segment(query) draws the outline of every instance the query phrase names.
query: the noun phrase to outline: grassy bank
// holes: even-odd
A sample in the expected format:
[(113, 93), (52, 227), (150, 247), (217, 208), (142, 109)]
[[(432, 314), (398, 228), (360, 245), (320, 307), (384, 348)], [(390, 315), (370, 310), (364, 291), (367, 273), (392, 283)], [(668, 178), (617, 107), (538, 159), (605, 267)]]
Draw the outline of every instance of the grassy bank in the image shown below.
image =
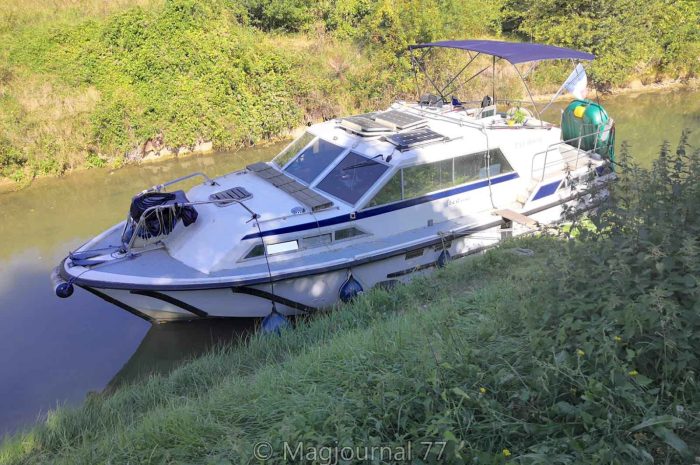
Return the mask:
[[(625, 168), (607, 203), (581, 226), (576, 221), (564, 236), (518, 239), (475, 259), (453, 263), (431, 277), (388, 291), (375, 290), (335, 312), (305, 321), (278, 337), (254, 335), (240, 347), (222, 350), (190, 362), (170, 374), (118, 389), (114, 394), (91, 396), (81, 408), (53, 411), (45, 423), (0, 445), (1, 464), (188, 463), (234, 464), (259, 463), (253, 458), (254, 444), (267, 440), (275, 453), (269, 463), (284, 463), (284, 443), (309, 447), (390, 447), (395, 451), (411, 442), (416, 463), (493, 463), (688, 463), (700, 450), (700, 393), (697, 376), (700, 369), (700, 243), (700, 152), (688, 153), (683, 143), (677, 151), (665, 149), (651, 171), (637, 169), (622, 153), (620, 164)], [(441, 444), (426, 451), (428, 441), (447, 444), (439, 457)], [(517, 254), (517, 247), (532, 249), (533, 256)], [(322, 458), (295, 463), (335, 463)]]
[[(607, 1), (605, 8), (584, 1), (564, 2), (539, 0), (533, 5), (515, 0), (394, 0), (310, 1), (254, 0), (197, 2), (192, 0), (52, 0), (48, 2), (7, 0), (0, 12), (0, 176), (25, 184), (36, 176), (58, 175), (75, 168), (122, 164), (137, 161), (147, 153), (169, 153), (211, 141), (216, 148), (234, 148), (272, 139), (303, 123), (382, 106), (397, 97), (414, 96), (414, 82), (405, 48), (411, 43), (457, 37), (503, 37), (513, 40), (535, 39), (592, 51), (600, 57), (591, 69), (591, 76), (600, 87), (619, 86), (636, 79), (649, 83), (669, 78), (689, 78), (700, 70), (700, 33), (697, 28), (700, 6), (692, 0), (652, 0), (641, 5), (627, 0)], [(541, 66), (532, 85), (535, 90), (549, 90), (569, 72), (562, 66)], [(500, 95), (518, 79), (508, 71), (498, 78)], [(444, 70), (457, 66), (456, 62), (444, 61)], [(463, 98), (483, 96), (462, 94)]]

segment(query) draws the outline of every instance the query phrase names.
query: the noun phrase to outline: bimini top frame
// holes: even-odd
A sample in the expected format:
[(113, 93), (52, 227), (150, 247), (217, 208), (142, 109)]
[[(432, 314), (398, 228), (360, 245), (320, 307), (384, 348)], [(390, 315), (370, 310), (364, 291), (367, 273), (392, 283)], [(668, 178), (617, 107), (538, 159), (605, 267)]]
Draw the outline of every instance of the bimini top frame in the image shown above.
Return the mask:
[[(426, 76), (444, 101), (445, 92), (480, 54), (492, 56), (493, 58), (491, 67), (495, 70), (495, 61), (502, 59), (508, 61), (514, 68), (524, 84), (534, 108), (541, 120), (537, 107), (523, 75), (515, 65), (530, 62), (565, 59), (590, 61), (596, 58), (593, 54), (555, 46), (531, 43), (522, 43), (487, 40), (451, 40), (412, 45), (410, 47), (412, 64), (418, 67)], [(442, 88), (438, 87), (427, 72), (423, 63), (426, 52), (434, 48), (447, 48), (464, 50), (469, 53), (470, 59), (462, 69)], [(470, 77), (462, 86), (470, 81), (488, 69), (489, 65)], [(413, 51), (418, 49), (425, 49), (422, 56), (419, 60), (414, 56)], [(492, 75), (492, 96), (495, 104), (495, 72)], [(470, 53), (476, 51), (476, 56)]]

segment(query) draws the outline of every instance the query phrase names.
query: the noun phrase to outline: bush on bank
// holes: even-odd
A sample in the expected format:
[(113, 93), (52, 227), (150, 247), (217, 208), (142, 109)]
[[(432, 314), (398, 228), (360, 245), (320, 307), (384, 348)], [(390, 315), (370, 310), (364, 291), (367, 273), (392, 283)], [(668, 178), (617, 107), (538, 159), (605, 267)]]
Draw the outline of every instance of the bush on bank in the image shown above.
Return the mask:
[[(699, 70), (700, 33), (697, 27), (700, 8), (693, 0), (635, 2), (626, 0), (599, 3), (540, 0), (534, 3), (517, 0), (353, 0), (349, 1), (271, 0), (210, 1), (176, 0), (123, 0), (107, 5), (96, 0), (54, 0), (50, 5), (34, 1), (9, 0), (0, 13), (0, 176), (26, 182), (39, 175), (58, 175), (75, 168), (125, 163), (128, 153), (151, 139), (168, 147), (191, 146), (199, 141), (212, 141), (217, 148), (238, 147), (277, 137), (302, 123), (381, 106), (397, 97), (415, 97), (413, 77), (405, 49), (411, 43), (458, 37), (507, 37), (551, 42), (592, 51), (600, 57), (591, 72), (600, 85), (619, 85), (632, 78), (689, 77)], [(534, 86), (545, 88), (564, 77), (564, 68), (544, 66)]]
[[(533, 464), (606, 463), (687, 463), (700, 452), (700, 391), (697, 384), (700, 367), (700, 151), (690, 152), (684, 140), (674, 152), (666, 144), (651, 171), (638, 168), (622, 153), (618, 168), (620, 178), (607, 201), (583, 223), (576, 221), (563, 234), (514, 240), (472, 260), (453, 262), (444, 270), (388, 292), (376, 290), (337, 311), (305, 321), (278, 337), (254, 335), (244, 344), (204, 356), (164, 376), (158, 376), (87, 400), (82, 408), (53, 411), (46, 422), (0, 446), (0, 464), (51, 463), (257, 463), (253, 456), (255, 442), (268, 441), (275, 453), (268, 463), (284, 463), (284, 444), (306, 448), (385, 446), (394, 450), (412, 443), (414, 458), (425, 463), (514, 463)], [(534, 250), (532, 258), (514, 253), (515, 246)], [(426, 441), (446, 445), (440, 456), (440, 446), (427, 450)]]

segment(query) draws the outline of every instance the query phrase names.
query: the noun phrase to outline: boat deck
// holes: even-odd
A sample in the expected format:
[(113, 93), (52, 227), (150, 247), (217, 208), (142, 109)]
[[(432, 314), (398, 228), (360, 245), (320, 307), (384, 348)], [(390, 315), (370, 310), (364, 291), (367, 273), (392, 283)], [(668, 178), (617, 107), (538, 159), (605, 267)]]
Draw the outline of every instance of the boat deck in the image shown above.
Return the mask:
[[(301, 250), (297, 253), (270, 258), (271, 275), (275, 276), (306, 272), (311, 269), (342, 268), (350, 264), (356, 265), (376, 258), (381, 255), (397, 255), (432, 240), (439, 242), (439, 236), (476, 227), (483, 224), (499, 220), (499, 216), (494, 216), (489, 210), (477, 216), (449, 220), (429, 226), (402, 232), (389, 237), (359, 240), (342, 247), (332, 247), (324, 246)], [(264, 282), (269, 279), (267, 266), (264, 259), (241, 261), (235, 269), (221, 270), (206, 274), (188, 266), (172, 257), (165, 248), (157, 248), (129, 258), (105, 263), (83, 274), (79, 281), (140, 285), (184, 285), (195, 282), (199, 285), (229, 283), (233, 285), (245, 283)], [(120, 232), (114, 232), (95, 245), (95, 248), (118, 243)]]
[(593, 152), (587, 152), (567, 144), (562, 143), (559, 147), (558, 151), (554, 148), (549, 153), (546, 160), (543, 158), (539, 167), (535, 165), (533, 171), (533, 179), (540, 180), (552, 179), (556, 177), (561, 178), (562, 173), (571, 172), (587, 167), (591, 164), (599, 163), (601, 159), (599, 155)]

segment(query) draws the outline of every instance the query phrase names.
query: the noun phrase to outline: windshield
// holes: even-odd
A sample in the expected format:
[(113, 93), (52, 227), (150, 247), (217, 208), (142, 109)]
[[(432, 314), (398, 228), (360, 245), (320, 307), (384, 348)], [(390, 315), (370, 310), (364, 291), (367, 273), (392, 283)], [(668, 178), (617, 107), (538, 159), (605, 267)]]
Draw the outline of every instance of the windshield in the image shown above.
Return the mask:
[(321, 190), (338, 198), (350, 204), (355, 204), (384, 173), (388, 168), (388, 166), (365, 157), (351, 151), (317, 186)]
[(291, 143), (279, 154), (272, 160), (280, 169), (284, 168), (286, 164), (304, 148), (316, 137), (309, 132), (305, 132), (302, 136), (298, 138)]
[(333, 161), (345, 150), (345, 148), (335, 145), (320, 138), (317, 138), (291, 162), (283, 170), (309, 184)]

